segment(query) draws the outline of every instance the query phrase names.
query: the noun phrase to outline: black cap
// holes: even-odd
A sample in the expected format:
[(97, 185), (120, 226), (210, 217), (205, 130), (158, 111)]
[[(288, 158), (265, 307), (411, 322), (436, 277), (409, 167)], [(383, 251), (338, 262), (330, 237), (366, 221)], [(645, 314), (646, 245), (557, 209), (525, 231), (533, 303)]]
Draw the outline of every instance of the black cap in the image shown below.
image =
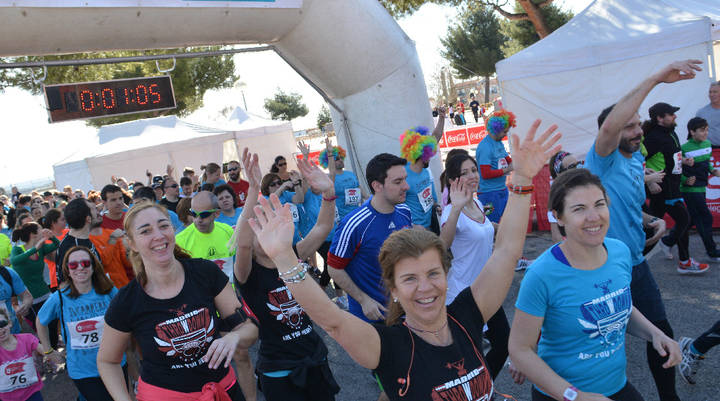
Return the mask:
[(663, 116), (669, 114), (673, 114), (679, 110), (679, 107), (672, 106), (664, 102), (660, 102), (655, 104), (649, 108), (649, 115), (650, 119), (654, 122), (658, 116)]

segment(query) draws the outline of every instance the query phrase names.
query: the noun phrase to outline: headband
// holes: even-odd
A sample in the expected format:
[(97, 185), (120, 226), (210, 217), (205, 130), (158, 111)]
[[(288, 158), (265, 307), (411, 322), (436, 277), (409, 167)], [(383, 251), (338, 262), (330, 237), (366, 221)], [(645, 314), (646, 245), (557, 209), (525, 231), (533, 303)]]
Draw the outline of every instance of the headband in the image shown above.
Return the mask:
[[(333, 146), (333, 156), (335, 160), (344, 160), (346, 156), (346, 151), (342, 147), (338, 146)], [(323, 149), (319, 155), (319, 161), (320, 165), (324, 168), (328, 167), (329, 160), (327, 152), (327, 149)]]
[(427, 163), (437, 152), (437, 141), (430, 133), (427, 127), (419, 126), (408, 129), (400, 136), (401, 150), (401, 156), (407, 160), (413, 162), (420, 158)]
[(553, 170), (555, 171), (556, 175), (559, 175), (562, 171), (561, 172), (562, 166), (562, 162), (565, 157), (569, 155), (570, 155), (570, 153), (565, 151), (559, 151), (554, 161), (553, 166)]

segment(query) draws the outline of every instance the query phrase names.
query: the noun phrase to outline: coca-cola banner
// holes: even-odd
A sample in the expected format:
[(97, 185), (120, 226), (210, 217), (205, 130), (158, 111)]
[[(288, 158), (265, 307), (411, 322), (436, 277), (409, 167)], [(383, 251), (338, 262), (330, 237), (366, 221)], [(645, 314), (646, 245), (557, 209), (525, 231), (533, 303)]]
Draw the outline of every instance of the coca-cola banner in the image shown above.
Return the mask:
[(467, 130), (469, 141), (471, 145), (476, 145), (480, 143), (484, 139), (487, 134), (485, 126), (477, 126), (473, 127), (468, 127)]
[(446, 147), (470, 146), (470, 145), (466, 128), (460, 128), (462, 129), (449, 130), (444, 132)]
[[(322, 151), (315, 151), (309, 153), (309, 158), (312, 163), (319, 164), (319, 156), (321, 152)], [(303, 155), (301, 154), (296, 154), (296, 159), (299, 160), (303, 158)]]
[[(706, 191), (706, 203), (713, 217), (713, 227), (715, 228), (720, 227), (720, 177), (710, 176), (710, 177)], [(720, 168), (720, 149), (713, 149), (712, 154), (712, 159), (713, 167), (716, 169)]]

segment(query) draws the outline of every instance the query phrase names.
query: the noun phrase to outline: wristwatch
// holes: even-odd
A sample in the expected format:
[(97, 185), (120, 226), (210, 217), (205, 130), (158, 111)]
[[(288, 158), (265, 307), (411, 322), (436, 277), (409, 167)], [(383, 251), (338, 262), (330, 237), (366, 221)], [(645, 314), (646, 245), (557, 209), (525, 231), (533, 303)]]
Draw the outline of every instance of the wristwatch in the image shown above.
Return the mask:
[(572, 386), (566, 388), (563, 394), (563, 401), (575, 401), (579, 395), (578, 391), (579, 391), (576, 387)]

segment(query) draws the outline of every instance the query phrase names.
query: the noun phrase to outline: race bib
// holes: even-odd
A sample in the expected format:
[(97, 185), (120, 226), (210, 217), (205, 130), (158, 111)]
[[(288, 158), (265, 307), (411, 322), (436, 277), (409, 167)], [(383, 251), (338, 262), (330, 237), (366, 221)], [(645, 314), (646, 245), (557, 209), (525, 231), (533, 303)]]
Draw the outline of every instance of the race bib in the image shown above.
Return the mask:
[(423, 212), (427, 213), (434, 205), (434, 199), (432, 195), (432, 191), (431, 186), (427, 186), (421, 191), (417, 194), (419, 202), (423, 209)]
[(233, 262), (233, 257), (224, 258), (212, 260), (218, 267), (222, 272), (232, 280), (233, 278), (233, 268), (234, 270)]
[(296, 205), (291, 203), (290, 205), (290, 209), (292, 216), (293, 222), (295, 223), (299, 222), (299, 213), (298, 209)]
[(356, 206), (360, 204), (361, 198), (361, 192), (359, 188), (349, 188), (345, 189), (345, 204), (348, 205), (354, 205)]
[(11, 361), (0, 365), (0, 371), (3, 373), (0, 376), (0, 393), (4, 393), (28, 387), (38, 382), (38, 378), (33, 359), (32, 357), (28, 357), (18, 361)]
[(681, 153), (680, 151), (673, 154), (673, 158), (674, 164), (672, 172), (672, 174), (681, 174), (682, 172), (682, 151)]
[(497, 162), (497, 169), (503, 169), (508, 167), (508, 164), (506, 159), (504, 158), (499, 158)]
[(72, 348), (77, 350), (82, 349), (94, 349), (99, 347), (104, 327), (104, 316), (100, 315), (95, 317), (79, 321), (71, 322), (67, 322), (70, 338), (70, 344)]

